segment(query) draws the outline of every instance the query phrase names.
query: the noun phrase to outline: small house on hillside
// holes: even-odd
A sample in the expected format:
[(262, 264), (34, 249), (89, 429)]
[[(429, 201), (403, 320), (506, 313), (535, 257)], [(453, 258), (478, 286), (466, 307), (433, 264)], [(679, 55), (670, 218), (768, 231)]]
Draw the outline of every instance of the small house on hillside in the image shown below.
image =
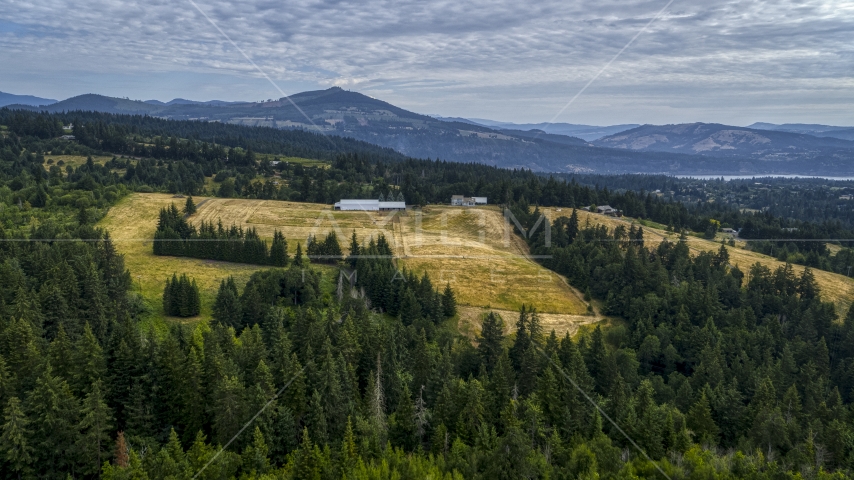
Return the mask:
[(602, 214), (608, 216), (621, 217), (622, 213), (618, 210), (608, 205), (596, 206), (596, 213)]

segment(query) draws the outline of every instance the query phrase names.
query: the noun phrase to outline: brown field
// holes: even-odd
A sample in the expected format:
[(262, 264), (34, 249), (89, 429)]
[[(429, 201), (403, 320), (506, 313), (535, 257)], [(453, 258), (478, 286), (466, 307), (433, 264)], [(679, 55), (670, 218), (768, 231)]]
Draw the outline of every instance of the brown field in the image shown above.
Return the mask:
[(236, 224), (255, 228), (262, 237), (272, 237), (274, 229), (282, 231), (288, 240), (291, 252), (310, 235), (321, 237), (334, 230), (346, 252), (353, 231), (362, 243), (383, 233), (392, 246), (400, 265), (418, 272), (427, 271), (436, 284), (450, 283), (457, 293), (461, 305), (517, 310), (524, 304), (536, 304), (542, 312), (566, 314), (584, 314), (587, 306), (560, 277), (528, 259), (526, 246), (513, 235), (504, 237), (503, 217), (497, 208), (464, 209), (448, 207), (428, 207), (422, 212), (349, 212), (335, 211), (328, 205), (275, 201), (211, 198), (199, 203), (198, 213), (192, 218), (194, 222), (222, 220), (224, 225)]
[(199, 285), (202, 303), (201, 317), (206, 318), (210, 316), (214, 299), (220, 280), (232, 274), (238, 282), (244, 283), (257, 268), (252, 266), (173, 257), (162, 257), (153, 255), (151, 242), (156, 226), (159, 209), (173, 202), (180, 204), (181, 199), (173, 199), (171, 195), (161, 194), (133, 194), (112, 207), (99, 225), (109, 230), (119, 252), (125, 255), (125, 264), (131, 273), (133, 282), (155, 310), (158, 315), (163, 316), (162, 305), (156, 300), (161, 296), (166, 279), (174, 273), (187, 273), (196, 280)]
[[(510, 335), (516, 332), (515, 326), (519, 316), (519, 312), (515, 310), (486, 309), (477, 307), (465, 306), (459, 306), (459, 332), (473, 340), (480, 334), (483, 317), (490, 311), (498, 314), (502, 317), (505, 335)], [(602, 320), (603, 317), (588, 315), (556, 314), (551, 313), (539, 313), (540, 322), (544, 330), (548, 335), (553, 329), (560, 339), (567, 331), (572, 337), (585, 326), (592, 325)]]
[[(186, 273), (199, 284), (201, 300), (201, 315), (194, 319), (206, 319), (210, 318), (216, 293), (222, 279), (233, 276), (241, 289), (253, 272), (266, 267), (215, 261), (153, 255), (151, 242), (156, 226), (159, 210), (173, 202), (182, 207), (184, 199), (165, 194), (147, 194), (137, 193), (129, 196), (110, 209), (108, 213), (98, 225), (109, 230), (119, 252), (125, 255), (125, 264), (131, 273), (134, 286), (149, 303), (156, 316), (163, 317), (163, 311), (161, 301), (165, 280), (174, 273)], [(196, 203), (201, 202), (204, 198), (197, 198)]]
[(450, 282), (458, 294), (461, 304), (476, 307), (518, 311), (523, 304), (535, 305), (540, 312), (567, 315), (586, 315), (586, 302), (558, 275), (540, 266), (529, 258), (526, 244), (506, 229), (503, 215), (497, 207), (464, 208), (445, 206), (424, 207), (423, 212), (410, 212), (400, 217), (400, 223), (394, 223), (396, 244), (402, 246), (401, 264), (417, 271), (428, 271), (438, 283)]
[[(45, 156), (45, 162), (44, 166), (47, 170), (51, 165), (56, 165), (59, 161), (63, 161), (64, 163), (62, 167), (64, 172), (65, 166), (71, 166), (76, 168), (82, 165), (85, 165), (87, 161), (87, 156), (71, 155), (53, 155), (49, 154)], [(93, 162), (98, 165), (104, 165), (107, 161), (111, 160), (114, 156), (93, 156)], [(48, 164), (48, 160), (53, 160), (53, 163)]]
[[(838, 314), (844, 315), (854, 300), (854, 279), (841, 275), (817, 269), (812, 269), (815, 277), (821, 288), (823, 300), (835, 303)], [(739, 241), (736, 247), (728, 247), (731, 264), (738, 267), (746, 273), (750, 266), (758, 262), (773, 271), (784, 264), (774, 258), (744, 249), (745, 242)], [(614, 218), (578, 210), (580, 223), (582, 226), (588, 221), (592, 224), (602, 224), (612, 229), (619, 225), (624, 225), (627, 229), (635, 220), (628, 218)], [(678, 234), (670, 233), (665, 230), (643, 226), (645, 243), (649, 246), (653, 246), (666, 239), (672, 242), (678, 241)], [(698, 253), (702, 251), (718, 251), (721, 243), (690, 236), (687, 241), (689, 246), (694, 253)], [(562, 216), (570, 216), (573, 211), (569, 208), (562, 208), (560, 212), (553, 208), (541, 208), (547, 218), (552, 219)], [(800, 275), (804, 270), (803, 266), (792, 265), (796, 275)]]

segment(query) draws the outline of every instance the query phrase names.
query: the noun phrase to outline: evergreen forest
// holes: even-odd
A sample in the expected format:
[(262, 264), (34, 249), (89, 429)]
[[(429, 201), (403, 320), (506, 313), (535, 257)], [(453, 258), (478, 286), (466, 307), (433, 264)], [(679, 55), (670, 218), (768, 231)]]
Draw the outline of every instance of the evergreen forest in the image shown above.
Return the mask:
[[(851, 228), (842, 222), (791, 218), (712, 203), (685, 202), (635, 189), (479, 165), (410, 158), (363, 143), (307, 133), (79, 112), (50, 115), (1, 109), (0, 118), (0, 234), (0, 477), (12, 479), (396, 479), (400, 478), (721, 479), (845, 479), (854, 474), (854, 311), (839, 311), (824, 301), (811, 269), (732, 267), (725, 244), (715, 253), (693, 253), (687, 245), (688, 234), (702, 234), (710, 222), (770, 232), (799, 229), (791, 244), (806, 253), (816, 238), (850, 239)], [(539, 220), (539, 206), (579, 207), (609, 204), (634, 217), (673, 227), (682, 238), (646, 245), (642, 227), (625, 229), (581, 224), (577, 215), (554, 220), (548, 245), (542, 231), (525, 239), (538, 260), (599, 303), (611, 320), (568, 336), (546, 330), (535, 303), (510, 316), (487, 313), (475, 338), (465, 337), (457, 328), (459, 310), (452, 286), (398, 267), (385, 236), (359, 241), (354, 232), (344, 257), (338, 237), (313, 238), (291, 256), (281, 233), (268, 246), (254, 231), (212, 224), (192, 225), (193, 201), (160, 211), (154, 253), (255, 264), (258, 268), (244, 284), (223, 276), (209, 322), (174, 321), (159, 329), (140, 321), (144, 303), (109, 233), (96, 225), (108, 209), (130, 193), (158, 191), (184, 195), (215, 194), (231, 180), (228, 196), (328, 203), (342, 196), (403, 196), (415, 205), (447, 202), (451, 194), (480, 195), (509, 208), (527, 232)], [(162, 283), (165, 310), (189, 317), (200, 307), (192, 272), (177, 272)], [(89, 158), (79, 166), (47, 164), (46, 156), (73, 155)], [(271, 161), (276, 155), (318, 159), (323, 167)], [(75, 141), (58, 138), (73, 121)]]

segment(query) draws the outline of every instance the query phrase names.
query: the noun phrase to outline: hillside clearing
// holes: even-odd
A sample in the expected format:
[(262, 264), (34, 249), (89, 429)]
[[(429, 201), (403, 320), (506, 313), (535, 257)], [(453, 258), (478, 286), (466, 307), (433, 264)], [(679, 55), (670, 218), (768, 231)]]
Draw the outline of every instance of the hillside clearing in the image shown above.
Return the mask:
[[(174, 273), (186, 273), (196, 281), (200, 289), (201, 305), (201, 314), (191, 320), (207, 319), (211, 317), (213, 304), (221, 280), (233, 275), (239, 287), (245, 284), (253, 272), (270, 267), (177, 257), (155, 256), (152, 252), (152, 241), (160, 209), (174, 203), (182, 205), (184, 200), (167, 194), (145, 194), (137, 193), (124, 198), (108, 212), (98, 225), (108, 230), (115, 243), (117, 250), (125, 256), (125, 265), (131, 272), (133, 284), (148, 302), (154, 314), (160, 317), (164, 316), (161, 300), (165, 281)], [(319, 266), (325, 270), (330, 268), (325, 266)], [(195, 201), (200, 202), (205, 199), (199, 198)]]
[[(516, 311), (524, 304), (533, 305), (542, 313), (575, 316), (593, 321), (596, 317), (587, 314), (587, 304), (557, 275), (527, 258), (527, 247), (513, 235), (504, 236), (503, 217), (497, 208), (464, 209), (449, 207), (428, 207), (422, 212), (336, 212), (328, 205), (279, 201), (194, 197), (199, 210), (189, 219), (193, 223), (221, 221), (226, 226), (233, 224), (246, 228), (255, 228), (261, 237), (271, 239), (274, 230), (281, 230), (288, 240), (290, 255), (294, 253), (298, 242), (305, 248), (305, 240), (310, 234), (322, 237), (335, 230), (346, 253), (353, 230), (362, 243), (383, 233), (389, 241), (399, 264), (418, 273), (428, 272), (437, 287), (450, 283), (461, 306)], [(151, 242), (160, 209), (172, 203), (182, 207), (185, 199), (167, 194), (135, 193), (119, 202), (99, 224), (109, 230), (132, 273), (134, 283), (161, 315), (160, 297), (165, 279), (175, 273), (186, 272), (198, 281), (202, 298), (202, 318), (209, 317), (220, 280), (231, 275), (242, 285), (254, 271), (265, 267), (185, 258), (157, 257), (151, 253)], [(577, 322), (577, 318), (565, 317), (566, 321)]]
[[(817, 269), (811, 269), (821, 289), (822, 298), (826, 301), (832, 302), (836, 307), (837, 314), (845, 315), (854, 300), (854, 279), (841, 275)], [(736, 247), (728, 247), (731, 265), (736, 266), (746, 274), (751, 266), (757, 262), (773, 271), (785, 263), (766, 255)], [(611, 229), (621, 225), (627, 228), (636, 220), (628, 218), (615, 218), (578, 210), (579, 220), (582, 226), (588, 222), (592, 225), (601, 224)], [(654, 246), (665, 240), (677, 242), (679, 235), (665, 230), (643, 226), (645, 245)], [(720, 249), (721, 243), (692, 236), (688, 236), (687, 243), (694, 254), (704, 251), (716, 252)], [(569, 217), (572, 213), (572, 208), (562, 208), (560, 212), (553, 208), (541, 208), (542, 213), (551, 221), (560, 216)], [(797, 265), (792, 265), (795, 275), (801, 275), (805, 267)], [(743, 241), (736, 245), (744, 245)]]

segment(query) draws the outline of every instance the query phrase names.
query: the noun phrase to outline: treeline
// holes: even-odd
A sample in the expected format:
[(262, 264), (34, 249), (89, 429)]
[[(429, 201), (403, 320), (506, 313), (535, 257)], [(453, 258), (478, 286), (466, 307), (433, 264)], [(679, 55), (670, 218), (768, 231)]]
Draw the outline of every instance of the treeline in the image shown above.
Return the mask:
[(260, 265), (285, 266), (289, 263), (286, 238), (276, 229), (272, 244), (268, 249), (267, 242), (261, 239), (254, 228), (245, 229), (233, 225), (228, 229), (224, 228), (220, 220), (216, 226), (211, 222), (202, 222), (198, 229), (187, 222), (183, 215), (174, 204), (161, 208), (153, 243), (153, 254), (158, 255), (180, 256)]
[[(388, 160), (400, 159), (404, 156), (393, 150), (368, 143), (338, 136), (327, 136), (300, 130), (283, 130), (265, 127), (247, 127), (218, 122), (167, 120), (143, 115), (127, 115), (77, 111), (51, 114), (1, 108), (0, 113), (0, 124), (7, 125), (18, 135), (28, 135), (40, 138), (48, 138), (58, 135), (54, 126), (62, 123), (74, 125), (73, 133), (82, 144), (103, 151), (162, 159), (212, 160), (225, 158), (223, 147), (230, 149), (236, 148), (286, 156), (331, 160), (337, 153), (354, 152)], [(157, 140), (162, 143), (151, 146), (142, 140)]]
[(654, 421), (677, 416), (660, 410), (629, 417), (630, 405), (618, 406), (625, 383), (648, 389), (657, 404), (677, 407), (694, 435), (723, 448), (757, 449), (784, 457), (789, 464), (818, 467), (813, 453), (817, 447), (828, 453), (821, 463), (828, 468), (851, 468), (854, 451), (839, 439), (851, 434), (851, 406), (854, 383), (854, 351), (849, 344), (854, 335), (854, 308), (840, 324), (832, 304), (822, 303), (818, 286), (809, 268), (797, 277), (789, 264), (773, 271), (759, 265), (737, 267), (731, 265), (726, 247), (715, 254), (704, 252), (691, 257), (684, 237), (675, 243), (663, 242), (653, 249), (644, 248), (642, 230), (594, 228), (578, 229), (577, 218), (560, 219), (552, 225), (552, 246), (545, 247), (542, 234), (532, 239), (532, 252), (543, 257), (542, 264), (570, 279), (571, 283), (604, 302), (606, 314), (624, 317), (627, 326), (608, 329), (607, 338), (616, 350), (599, 359), (591, 357), (587, 366), (593, 378), (592, 390), (618, 404), (606, 411), (621, 425), (627, 425), (646, 452), (666, 450), (667, 424)]
[(419, 329), (423, 328), (430, 332), (434, 330), (433, 326), (456, 315), (456, 301), (454, 293), (448, 283), (442, 293), (435, 289), (426, 271), (420, 279), (411, 271), (397, 268), (392, 260), (394, 256), (388, 241), (382, 233), (376, 239), (370, 238), (366, 244), (360, 244), (354, 231), (350, 245), (350, 254), (346, 260), (356, 276), (354, 285), (365, 290), (368, 301), (368, 306), (402, 319), (404, 325), (416, 325)]

